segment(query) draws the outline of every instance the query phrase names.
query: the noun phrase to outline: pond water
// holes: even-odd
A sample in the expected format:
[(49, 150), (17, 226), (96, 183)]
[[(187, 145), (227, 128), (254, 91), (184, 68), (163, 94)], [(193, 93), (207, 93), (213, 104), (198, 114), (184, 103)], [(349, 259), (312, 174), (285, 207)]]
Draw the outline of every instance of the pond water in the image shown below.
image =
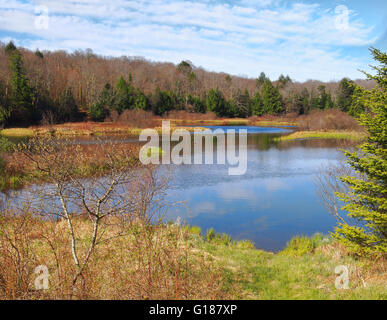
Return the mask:
[[(302, 140), (278, 142), (274, 138), (280, 135), (287, 134), (292, 131), (285, 128), (242, 127), (207, 127), (211, 129), (247, 129), (247, 173), (240, 176), (229, 176), (227, 165), (162, 165), (159, 170), (172, 173), (171, 187), (167, 190), (167, 199), (173, 203), (185, 201), (185, 205), (171, 206), (164, 220), (176, 220), (179, 216), (185, 223), (201, 227), (203, 233), (210, 228), (214, 228), (216, 232), (229, 234), (235, 240), (247, 239), (253, 241), (257, 248), (273, 251), (281, 250), (294, 235), (305, 235), (310, 236), (318, 232), (326, 234), (333, 230), (337, 222), (326, 210), (316, 193), (315, 177), (324, 165), (334, 164), (343, 159), (343, 153), (338, 150), (339, 142), (331, 140)], [(121, 137), (105, 137), (104, 139), (127, 142), (137, 142), (135, 138)], [(76, 139), (82, 143), (97, 143), (91, 138)]]
[[(227, 165), (191, 165), (173, 166), (173, 186), (167, 194), (171, 202), (185, 200), (188, 211), (183, 205), (170, 208), (167, 219), (174, 220), (180, 217), (189, 224), (201, 227), (204, 234), (208, 228), (214, 228), (216, 232), (230, 234), (234, 240), (247, 239), (252, 240), (258, 248), (273, 251), (277, 251), (284, 247), (289, 239), (296, 235), (312, 235), (318, 232), (328, 234), (337, 222), (326, 210), (316, 193), (315, 177), (323, 166), (336, 163), (343, 158), (342, 152), (338, 150), (338, 142), (330, 140), (300, 140), (278, 143), (272, 138), (290, 131), (285, 129), (275, 128), (241, 127), (226, 127), (237, 129), (248, 129), (248, 163), (246, 175), (229, 177)], [(213, 129), (225, 127), (208, 127)]]

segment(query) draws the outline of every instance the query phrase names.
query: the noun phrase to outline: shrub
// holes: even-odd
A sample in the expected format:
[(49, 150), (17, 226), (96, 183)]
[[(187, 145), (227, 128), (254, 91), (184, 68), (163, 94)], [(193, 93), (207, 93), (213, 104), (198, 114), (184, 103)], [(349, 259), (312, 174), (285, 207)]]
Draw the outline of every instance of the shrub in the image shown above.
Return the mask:
[(200, 236), (201, 236), (201, 228), (197, 226), (193, 226), (189, 229), (189, 233), (194, 234)]
[(362, 127), (358, 123), (356, 120), (349, 115), (337, 109), (332, 109), (324, 111), (318, 111), (316, 110), (311, 112), (307, 115), (301, 116), (298, 119), (298, 125), (300, 130), (308, 131), (319, 130), (342, 130), (361, 131)]
[(236, 243), (236, 246), (240, 249), (244, 250), (248, 250), (255, 249), (255, 247), (254, 243), (248, 240), (241, 240)]
[(131, 110), (125, 110), (121, 115), (116, 112), (112, 111), (109, 117), (104, 120), (109, 121), (117, 123), (121, 123), (137, 128), (151, 128), (156, 126), (159, 122), (157, 117), (153, 116), (152, 112), (139, 109), (135, 109)]
[(215, 230), (212, 228), (211, 227), (208, 231), (207, 229), (206, 236), (207, 241), (213, 241), (211, 240), (215, 239), (216, 235)]
[(13, 150), (14, 146), (14, 144), (8, 140), (8, 139), (4, 137), (0, 137), (0, 152), (5, 151), (3, 152), (8, 152)]
[(324, 236), (320, 234), (317, 234), (312, 237), (301, 236), (297, 236), (291, 239), (287, 244), (284, 250), (279, 253), (281, 254), (291, 256), (301, 256), (312, 253), (323, 241), (324, 240)]
[(230, 245), (231, 243), (231, 237), (228, 235), (224, 233), (220, 235), (218, 234), (216, 238), (217, 242), (224, 245)]

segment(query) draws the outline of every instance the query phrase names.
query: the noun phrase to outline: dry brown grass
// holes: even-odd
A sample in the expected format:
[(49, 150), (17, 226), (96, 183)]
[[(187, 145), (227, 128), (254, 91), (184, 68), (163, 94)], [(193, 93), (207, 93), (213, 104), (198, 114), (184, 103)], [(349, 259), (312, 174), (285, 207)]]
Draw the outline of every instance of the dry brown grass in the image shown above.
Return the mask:
[(311, 131), (338, 130), (359, 131), (363, 131), (363, 128), (359, 125), (357, 121), (348, 114), (336, 109), (330, 109), (332, 110), (320, 111), (312, 111), (307, 115), (299, 116), (297, 119), (298, 126), (300, 130), (307, 131)]
[(152, 128), (161, 125), (161, 118), (153, 115), (152, 111), (146, 111), (139, 109), (133, 110), (126, 110), (120, 115), (114, 110), (105, 121), (108, 122), (112, 122), (116, 124), (123, 124), (135, 128)]
[[(376, 256), (374, 257), (360, 258), (354, 263), (348, 263), (351, 281), (351, 285), (355, 288), (376, 285), (384, 285), (387, 287), (387, 256)], [(328, 257), (333, 261), (337, 261), (337, 263), (352, 255), (345, 246), (338, 242), (332, 242), (334, 243), (324, 244), (316, 249), (316, 253), (320, 253)]]
[[(99, 176), (104, 174), (107, 168), (106, 165), (110, 159), (108, 154), (114, 154), (127, 162), (126, 164), (134, 167), (138, 164), (139, 146), (131, 143), (110, 143), (99, 142), (96, 138), (96, 143), (86, 144), (79, 144), (70, 139), (65, 139), (61, 146), (62, 150), (58, 150), (58, 152), (51, 157), (61, 157), (66, 158), (77, 171), (79, 177)], [(21, 147), (14, 152), (3, 154), (6, 164), (5, 171), (8, 176), (15, 176), (20, 177), (19, 187), (25, 186), (31, 183), (37, 183), (46, 181), (46, 177), (43, 173), (36, 170), (36, 165), (45, 161), (41, 155), (36, 155), (35, 163), (22, 152)], [(45, 139), (50, 142), (50, 137), (44, 138), (36, 138), (32, 139)]]
[(211, 112), (208, 112), (204, 114), (202, 113), (194, 113), (188, 112), (184, 110), (173, 110), (169, 112), (162, 118), (166, 119), (185, 120), (191, 121), (191, 120), (195, 121), (202, 120), (214, 120), (218, 119), (218, 118), (215, 113)]
[[(229, 297), (221, 288), (222, 278), (218, 269), (208, 262), (203, 255), (192, 250), (188, 240), (191, 236), (186, 229), (173, 225), (168, 226), (161, 224), (152, 225), (137, 222), (125, 223), (114, 218), (107, 221), (110, 231), (104, 237), (108, 239), (110, 235), (122, 234), (122, 236), (111, 238), (98, 246), (87, 269), (83, 275), (83, 281), (78, 284), (73, 298), (78, 299), (221, 299)], [(70, 297), (73, 269), (69, 238), (64, 221), (44, 221), (33, 218), (27, 214), (17, 216), (3, 215), (0, 219), (1, 226), (3, 231), (0, 235), (0, 299), (66, 299)], [(50, 275), (49, 290), (35, 290), (34, 281), (37, 276), (33, 271), (37, 265), (47, 265)], [(74, 221), (79, 232), (78, 237), (82, 242), (92, 226), (81, 217)]]

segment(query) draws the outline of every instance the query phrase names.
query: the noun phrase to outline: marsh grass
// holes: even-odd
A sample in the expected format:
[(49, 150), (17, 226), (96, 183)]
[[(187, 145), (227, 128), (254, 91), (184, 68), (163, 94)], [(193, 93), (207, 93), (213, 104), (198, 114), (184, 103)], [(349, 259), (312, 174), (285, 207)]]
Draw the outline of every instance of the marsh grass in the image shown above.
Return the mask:
[(4, 129), (0, 131), (0, 136), (9, 137), (31, 137), (35, 135), (35, 131), (29, 128), (10, 128), (8, 129)]
[[(92, 176), (103, 176), (109, 168), (106, 164), (110, 161), (109, 154), (121, 155), (123, 165), (127, 165), (131, 167), (138, 165), (139, 147), (133, 144), (127, 143), (105, 143), (101, 141), (98, 143), (86, 145), (81, 145), (68, 138), (62, 140), (61, 147), (52, 157), (66, 157), (71, 161), (74, 168), (74, 173), (77, 178), (86, 178)], [(22, 143), (12, 152), (4, 152), (2, 158), (2, 165), (0, 168), (4, 173), (0, 182), (0, 190), (15, 189), (34, 183), (41, 183), (47, 181), (47, 176), (42, 170), (36, 170), (37, 163), (45, 161), (42, 155), (36, 155), (36, 159), (33, 161), (23, 153), (23, 146), (26, 143)], [(33, 144), (39, 141), (45, 140), (48, 144), (52, 138), (50, 137), (35, 137), (30, 139), (28, 143)]]
[(333, 139), (344, 140), (361, 141), (366, 138), (366, 134), (358, 131), (298, 131), (289, 135), (285, 135), (280, 137), (277, 137), (276, 140), (283, 141), (295, 140), (300, 139)]

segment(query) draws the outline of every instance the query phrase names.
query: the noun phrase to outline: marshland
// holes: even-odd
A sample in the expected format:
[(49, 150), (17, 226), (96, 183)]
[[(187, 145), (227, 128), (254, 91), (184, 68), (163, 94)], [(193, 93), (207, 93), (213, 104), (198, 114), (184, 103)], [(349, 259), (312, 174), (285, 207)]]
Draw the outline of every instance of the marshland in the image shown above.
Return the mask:
[[(103, 58), (90, 53), (32, 52), (10, 43), (1, 47), (2, 70), (7, 70), (0, 79), (1, 101), (0, 175), (0, 299), (387, 299), (386, 225), (385, 208), (385, 148), (386, 132), (385, 75), (381, 70), (373, 79), (354, 81), (346, 79), (334, 84), (298, 83), (285, 76), (273, 82), (263, 74), (255, 80), (215, 74), (218, 89), (208, 88), (210, 74), (184, 61), (177, 65), (161, 64), (152, 66), (155, 71), (170, 70), (168, 83), (179, 83), (179, 87), (161, 88), (142, 79), (137, 67), (148, 62)], [(247, 172), (240, 176), (228, 176), (226, 165), (143, 165), (139, 158), (141, 146), (138, 137), (144, 128), (153, 128), (160, 132), (163, 119), (171, 121), (172, 129), (184, 128), (189, 131), (222, 129), (247, 130)], [(110, 65), (111, 74), (96, 73), (92, 87), (84, 88), (85, 74), (78, 74), (78, 81), (68, 88), (56, 72), (52, 87), (48, 87), (45, 70), (52, 70), (55, 61), (61, 61), (59, 68), (65, 78), (73, 65), (87, 61), (91, 65)], [(335, 268), (341, 265), (348, 267), (350, 286), (346, 291), (337, 286)], [(43, 290), (37, 290), (35, 267), (44, 265), (49, 273), (49, 286)], [(367, 151), (380, 166), (373, 169), (362, 168), (369, 163), (356, 158), (360, 153), (366, 159)], [(373, 57), (385, 68), (386, 54), (373, 48)], [(354, 219), (361, 229), (352, 229)]]

